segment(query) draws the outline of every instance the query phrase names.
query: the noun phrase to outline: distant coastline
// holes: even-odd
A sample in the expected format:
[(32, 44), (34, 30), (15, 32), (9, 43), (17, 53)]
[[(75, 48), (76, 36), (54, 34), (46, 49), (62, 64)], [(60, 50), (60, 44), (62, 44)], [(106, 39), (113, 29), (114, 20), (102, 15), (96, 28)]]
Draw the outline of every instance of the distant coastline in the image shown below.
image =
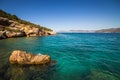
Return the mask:
[(56, 33), (120, 33), (120, 28), (107, 28), (109, 29), (105, 29), (95, 30), (74, 30), (64, 31), (60, 31)]

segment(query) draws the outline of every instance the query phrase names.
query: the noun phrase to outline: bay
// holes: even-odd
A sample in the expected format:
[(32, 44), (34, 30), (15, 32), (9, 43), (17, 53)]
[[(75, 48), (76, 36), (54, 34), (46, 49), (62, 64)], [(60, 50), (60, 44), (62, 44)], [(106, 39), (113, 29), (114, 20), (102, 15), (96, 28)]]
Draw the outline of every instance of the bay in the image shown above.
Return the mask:
[[(56, 35), (37, 37), (30, 37), (12, 38), (0, 40), (0, 80), (49, 80), (120, 80), (120, 34), (118, 33), (60, 33)], [(44, 67), (36, 66), (27, 66), (23, 67), (19, 66), (12, 66), (9, 62), (9, 57), (11, 53), (14, 50), (23, 50), (36, 54), (43, 53), (41, 54), (46, 54), (50, 55), (53, 60), (56, 60), (56, 64), (53, 66), (48, 67), (42, 66)]]

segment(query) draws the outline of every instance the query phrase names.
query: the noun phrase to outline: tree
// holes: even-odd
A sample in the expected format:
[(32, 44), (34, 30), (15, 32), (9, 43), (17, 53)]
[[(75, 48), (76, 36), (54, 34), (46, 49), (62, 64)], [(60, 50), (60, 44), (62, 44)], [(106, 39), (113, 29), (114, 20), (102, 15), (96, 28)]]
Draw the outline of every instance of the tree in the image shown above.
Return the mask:
[(14, 20), (19, 20), (19, 18), (15, 15), (13, 15), (10, 17)]

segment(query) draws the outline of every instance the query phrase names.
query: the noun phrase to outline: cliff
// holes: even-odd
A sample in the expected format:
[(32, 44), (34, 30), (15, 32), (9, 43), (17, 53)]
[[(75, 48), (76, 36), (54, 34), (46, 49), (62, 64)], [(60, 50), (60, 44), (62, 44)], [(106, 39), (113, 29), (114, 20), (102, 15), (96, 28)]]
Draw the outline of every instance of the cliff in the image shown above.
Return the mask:
[(50, 29), (45, 27), (43, 27), (39, 25), (37, 25), (27, 21), (19, 19), (17, 16), (9, 14), (1, 10), (0, 11), (0, 39), (2, 39), (14, 37), (19, 37), (28, 36), (26, 37), (35, 36), (39, 36), (50, 35), (57, 34)]

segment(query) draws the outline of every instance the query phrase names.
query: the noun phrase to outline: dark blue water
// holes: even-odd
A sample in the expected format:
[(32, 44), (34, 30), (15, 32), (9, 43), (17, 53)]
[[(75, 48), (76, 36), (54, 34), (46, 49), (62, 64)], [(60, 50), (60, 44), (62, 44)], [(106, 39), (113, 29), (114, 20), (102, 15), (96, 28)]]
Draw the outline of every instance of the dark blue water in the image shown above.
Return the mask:
[[(96, 33), (70, 33), (63, 33), (52, 36), (34, 37), (15, 38), (0, 40), (0, 73), (1, 77), (0, 79), (8, 80), (12, 79), (13, 80), (120, 80), (120, 34), (116, 34), (110, 33), (111, 34), (100, 33), (102, 34)], [(37, 54), (41, 53), (50, 55), (53, 59), (57, 61), (57, 62), (54, 66), (41, 68), (42, 67), (36, 66), (23, 67), (17, 66), (11, 66), (8, 61), (8, 58), (11, 52), (17, 49), (24, 50)]]

